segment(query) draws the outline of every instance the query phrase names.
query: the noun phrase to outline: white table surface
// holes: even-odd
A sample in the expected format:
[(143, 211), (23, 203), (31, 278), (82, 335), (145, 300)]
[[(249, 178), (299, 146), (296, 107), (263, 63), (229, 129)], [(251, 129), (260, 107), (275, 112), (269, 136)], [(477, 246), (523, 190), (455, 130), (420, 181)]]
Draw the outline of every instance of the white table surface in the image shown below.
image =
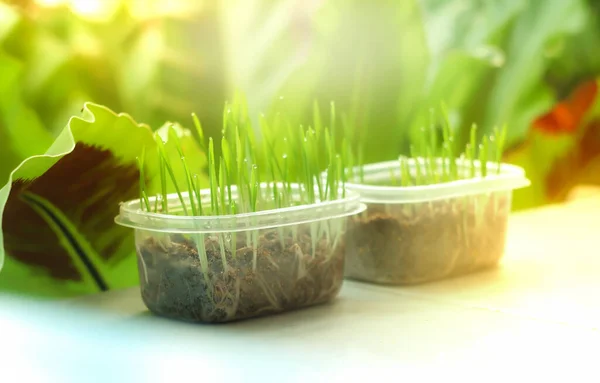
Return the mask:
[[(220, 325), (188, 324), (153, 316), (146, 311), (137, 288), (100, 294), (67, 302), (65, 307), (90, 308), (97, 318), (103, 318), (106, 336), (114, 336), (111, 328), (123, 328), (125, 343), (128, 336), (141, 340), (139, 351), (156, 362), (156, 373), (149, 376), (162, 382), (160, 368), (170, 374), (167, 361), (170, 356), (181, 374), (198, 374), (205, 378), (214, 375), (221, 381), (362, 381), (369, 379), (392, 381), (433, 379), (487, 381), (539, 381), (542, 377), (573, 381), (600, 381), (600, 340), (597, 329), (600, 325), (600, 197), (594, 196), (563, 205), (513, 215), (510, 220), (506, 254), (499, 268), (459, 278), (411, 287), (389, 287), (346, 281), (340, 295), (333, 303), (279, 315)], [(154, 336), (135, 335), (142, 330)], [(172, 346), (167, 353), (165, 344)]]

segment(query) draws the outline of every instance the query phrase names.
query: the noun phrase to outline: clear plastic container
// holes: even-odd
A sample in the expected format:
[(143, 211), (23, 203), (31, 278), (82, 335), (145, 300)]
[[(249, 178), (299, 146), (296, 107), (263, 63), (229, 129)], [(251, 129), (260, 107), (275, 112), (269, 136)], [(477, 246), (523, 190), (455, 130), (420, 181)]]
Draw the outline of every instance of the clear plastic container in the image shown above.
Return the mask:
[[(487, 176), (423, 186), (398, 187), (394, 186), (376, 186), (390, 182), (390, 172), (399, 178), (399, 166), (397, 161), (365, 165), (363, 175), (364, 183), (346, 183), (346, 189), (360, 193), (362, 202), (367, 203), (367, 210), (349, 219), (345, 245), (346, 249), (345, 276), (352, 279), (383, 284), (405, 285), (427, 282), (480, 270), (497, 264), (504, 252), (507, 222), (511, 208), (512, 190), (530, 185), (522, 168), (507, 164), (488, 164), (489, 172)], [(471, 164), (457, 162), (459, 173), (467, 174)], [(411, 176), (415, 177), (415, 158), (409, 162)], [(475, 164), (477, 175), (481, 169)], [(438, 169), (442, 165), (439, 158)]]
[[(347, 223), (347, 217), (362, 212), (366, 207), (355, 193), (348, 193), (344, 199), (245, 214), (218, 216), (192, 216), (159, 214), (142, 211), (137, 200), (121, 204), (120, 214), (116, 219), (117, 224), (134, 228), (142, 299), (149, 310), (158, 315), (193, 322), (225, 322), (287, 311), (330, 301), (338, 294), (343, 280), (344, 256), (344, 235)], [(181, 206), (177, 194), (168, 195), (169, 212), (175, 212)], [(210, 201), (209, 190), (203, 190), (203, 200)], [(293, 192), (298, 194), (298, 187), (294, 185)], [(233, 198), (238, 195), (233, 187)]]

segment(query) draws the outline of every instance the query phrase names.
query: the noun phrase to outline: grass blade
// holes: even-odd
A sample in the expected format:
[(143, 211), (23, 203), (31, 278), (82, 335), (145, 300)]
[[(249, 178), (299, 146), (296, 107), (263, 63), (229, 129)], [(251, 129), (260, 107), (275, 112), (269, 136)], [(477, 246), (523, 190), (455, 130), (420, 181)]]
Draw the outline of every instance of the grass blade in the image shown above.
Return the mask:
[(198, 209), (198, 215), (202, 216), (204, 215), (202, 198), (200, 182), (197, 174), (193, 174), (193, 190), (196, 196), (196, 200)]
[(206, 146), (204, 134), (203, 129), (199, 120), (196, 114), (192, 112), (192, 117), (196, 132), (198, 136), (199, 144), (202, 150), (206, 153)]
[(414, 145), (410, 145), (410, 156), (414, 159), (415, 163), (415, 184), (418, 185), (422, 185), (423, 181), (422, 171), (421, 166), (420, 159), (416, 152), (416, 149)]
[(495, 150), (496, 156), (495, 160), (497, 164), (497, 174), (500, 174), (501, 170), (501, 165), (504, 148), (506, 137), (507, 129), (506, 125), (502, 125), (504, 126), (499, 130), (495, 128)]
[(218, 187), (216, 171), (216, 167), (214, 151), (214, 142), (211, 136), (209, 139), (209, 156), (208, 160), (209, 180), (210, 184), (211, 206), (211, 215), (219, 215), (219, 208), (217, 192)]
[(479, 160), (480, 164), (481, 174), (482, 178), (487, 176), (487, 165), (488, 157), (489, 145), (489, 141), (487, 136), (483, 136), (482, 144), (480, 144), (479, 153)]
[(175, 130), (171, 124), (171, 126), (168, 131), (169, 141), (173, 142), (178, 153), (183, 167), (188, 188), (188, 193), (191, 210), (193, 215), (196, 216), (198, 215), (198, 211), (197, 211), (193, 196), (194, 191), (193, 180), (186, 161), (181, 144), (181, 142)]
[(470, 177), (473, 178), (475, 177), (475, 149), (477, 146), (477, 125), (473, 124), (471, 128), (470, 135), (470, 139), (469, 146), (470, 150), (468, 154), (468, 157), (470, 161)]
[(145, 165), (145, 148), (143, 146), (141, 156), (137, 158), (138, 162), (139, 172), (140, 196), (140, 207), (143, 211), (144, 206), (147, 212), (151, 211), (150, 203), (146, 192), (146, 188)]
[[(185, 215), (188, 215), (189, 213), (184, 199), (169, 159), (166, 152), (166, 149), (161, 137), (157, 133), (156, 140), (159, 152), (161, 158), (165, 168), (174, 186), (182, 207), (182, 209)], [(165, 203), (165, 206), (167, 202), (165, 197), (164, 205)], [(165, 178), (165, 185), (166, 183), (166, 176)], [(166, 198), (166, 192), (165, 193)]]
[(223, 214), (230, 213), (230, 207), (226, 203), (226, 195), (227, 195), (226, 191), (227, 187), (226, 168), (223, 157), (220, 157), (219, 174), (219, 199)]

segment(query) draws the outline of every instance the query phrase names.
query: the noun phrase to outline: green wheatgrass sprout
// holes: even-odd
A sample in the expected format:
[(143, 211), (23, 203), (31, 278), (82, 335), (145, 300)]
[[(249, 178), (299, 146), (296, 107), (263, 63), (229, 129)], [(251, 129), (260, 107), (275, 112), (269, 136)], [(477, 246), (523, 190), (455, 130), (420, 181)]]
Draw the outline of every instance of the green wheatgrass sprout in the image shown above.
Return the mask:
[(400, 180), (401, 186), (405, 187), (411, 185), (411, 175), (409, 166), (408, 159), (407, 157), (401, 156), (400, 159)]
[[(137, 158), (138, 162), (139, 172), (139, 181), (140, 185), (144, 185), (146, 181), (145, 180), (145, 148), (143, 147), (141, 157)], [(145, 188), (141, 187), (140, 190), (140, 206), (144, 206), (147, 211), (151, 210), (149, 199)]]
[(476, 142), (477, 132), (477, 125), (473, 124), (470, 131), (470, 139), (469, 143), (467, 147), (467, 157), (470, 162), (470, 178), (474, 178), (476, 174), (475, 170), (475, 162), (476, 156), (475, 151), (477, 146)]
[[(479, 145), (477, 139), (477, 125), (473, 124), (469, 132), (469, 141), (466, 145), (463, 153), (457, 155), (454, 136), (447, 117), (444, 111), (444, 119), (442, 127), (442, 141), (439, 150), (436, 146), (435, 132), (425, 132), (423, 128), (419, 143), (411, 145), (410, 156), (414, 162), (414, 175), (408, 164), (408, 158), (401, 157), (399, 164), (401, 177), (400, 184), (404, 186), (414, 186), (432, 184), (443, 182), (449, 182), (465, 178), (486, 177), (490, 174), (488, 164), (491, 160), (497, 164), (497, 172), (499, 174), (506, 133), (506, 125), (500, 129), (495, 128), (492, 136), (483, 136)], [(468, 174), (460, 174), (457, 166), (462, 163), (468, 165)], [(477, 163), (479, 167), (479, 174), (477, 170)], [(431, 130), (436, 129), (432, 125)], [(393, 184), (393, 179), (389, 181)]]
[(430, 109), (430, 113), (429, 134), (428, 157), (430, 161), (430, 166), (431, 170), (430, 177), (432, 177), (432, 183), (436, 183), (440, 182), (440, 173), (437, 168), (437, 160), (436, 151), (438, 146), (437, 143), (437, 135), (436, 124), (435, 111), (432, 109)]
[[(336, 154), (336, 168), (337, 166), (336, 179), (341, 177), (342, 189), (341, 187), (342, 193), (342, 198), (346, 198), (346, 190), (345, 186), (346, 182), (346, 178), (343, 165), (343, 161), (342, 157), (338, 154), (337, 156)], [(332, 189), (337, 185), (331, 185)], [(337, 190), (335, 195), (337, 196)]]
[[(314, 130), (316, 135), (317, 141), (316, 141), (319, 145), (322, 141), (321, 137), (323, 133), (323, 124), (319, 106), (316, 100), (315, 100), (313, 104), (313, 120)], [(317, 161), (319, 161), (319, 166), (323, 165), (322, 164), (318, 155), (317, 153)]]
[[(167, 155), (165, 145), (160, 135), (156, 134), (155, 136), (159, 154), (159, 160), (161, 164), (161, 168), (165, 168), (167, 172), (175, 189), (181, 204), (181, 206), (185, 215), (188, 215), (188, 211), (181, 189), (178, 184), (172, 165), (170, 161), (170, 157)], [(163, 203), (166, 204), (166, 199), (163, 194)], [(176, 143), (178, 150), (180, 150), (180, 146)], [(166, 182), (160, 182), (165, 186)], [(184, 159), (181, 160), (185, 161)]]
[(482, 178), (487, 176), (487, 168), (489, 145), (488, 137), (484, 135), (482, 144), (479, 145), (479, 152), (480, 170)]
[[(207, 159), (208, 185), (201, 185), (200, 177), (191, 171), (200, 167), (190, 163), (174, 128), (169, 127), (167, 144), (159, 134), (155, 135), (159, 164), (160, 190), (153, 207), (148, 196), (145, 178), (145, 150), (137, 160), (140, 170), (140, 208), (146, 211), (164, 214), (174, 214), (190, 216), (217, 216), (242, 214), (338, 199), (343, 188), (348, 155), (337, 153), (335, 142), (335, 106), (331, 104), (330, 126), (326, 126), (319, 111), (315, 108), (313, 123), (315, 127), (295, 127), (278, 116), (273, 121), (260, 117), (260, 141), (249, 117), (243, 99), (238, 98), (224, 107), (222, 135), (220, 139), (221, 153), (217, 154), (215, 149), (216, 141), (211, 137), (205, 137), (201, 123), (196, 115), (192, 113), (192, 119), (201, 150), (205, 152)], [(225, 235), (217, 235), (223, 267), (227, 267), (226, 252), (231, 251), (231, 256), (236, 257), (237, 234), (232, 231), (230, 241), (226, 242)], [(208, 273), (208, 263), (204, 234), (193, 234), (203, 272)], [(331, 231), (328, 222), (311, 225), (314, 256), (317, 242), (322, 234), (329, 237)], [(258, 231), (246, 231), (246, 244), (253, 244), (253, 268), (256, 267)], [(168, 188), (169, 182), (176, 191), (179, 206), (168, 206)], [(183, 171), (183, 176), (176, 177), (175, 160), (168, 155), (173, 153), (173, 147), (179, 157), (177, 167)], [(281, 244), (285, 245), (283, 229), (278, 228)], [(291, 227), (293, 239), (297, 239), (297, 228)], [(326, 179), (322, 178), (323, 170), (328, 170)], [(209, 189), (206, 193), (202, 195), (202, 189)]]
[[(161, 195), (160, 193), (162, 208), (162, 212), (166, 214), (168, 213), (168, 201), (163, 197), (167, 195), (167, 180), (165, 166), (162, 155), (161, 150), (161, 146), (157, 145), (157, 149), (159, 161), (159, 171), (161, 187)], [(160, 142), (162, 145), (162, 138), (157, 134), (155, 134), (155, 140)], [(143, 189), (145, 186), (145, 184), (142, 184)], [(156, 204), (155, 207), (156, 210)]]
[(210, 186), (210, 195), (211, 211), (213, 215), (220, 215), (219, 211), (218, 196), (218, 187), (217, 176), (216, 172), (217, 168), (215, 162), (214, 147), (214, 143), (212, 137), (209, 140), (208, 163), (208, 174)]
[(416, 149), (414, 145), (410, 145), (410, 154), (411, 158), (415, 159), (415, 182), (418, 186), (419, 185), (423, 183), (423, 177), (422, 173), (423, 171), (421, 167), (421, 162), (418, 157)]
[(501, 129), (495, 128), (494, 133), (493, 140), (495, 144), (495, 148), (496, 152), (495, 155), (495, 159), (494, 159), (497, 164), (497, 174), (500, 174), (501, 170), (501, 161), (505, 143), (506, 137), (506, 131), (507, 129), (505, 124)]
[[(485, 136), (478, 140), (478, 128), (476, 124), (472, 125), (469, 131), (468, 140), (462, 153), (458, 150), (454, 131), (450, 124), (446, 106), (442, 104), (441, 109), (441, 142), (439, 142), (435, 112), (431, 111), (428, 128), (422, 127), (414, 142), (410, 144), (409, 156), (399, 156), (398, 161), (398, 168), (390, 170), (388, 183), (392, 186), (400, 186), (405, 187), (427, 185), (478, 177), (487, 177), (492, 173), (488, 163), (493, 162), (496, 174), (500, 173), (502, 156), (506, 138), (506, 126), (493, 128), (493, 135)], [(342, 141), (342, 159), (345, 165), (351, 166), (345, 169), (344, 178), (365, 183), (364, 174), (364, 164), (361, 154), (361, 142), (347, 142), (351, 125), (348, 119), (343, 117), (343, 124), (345, 137)], [(459, 166), (466, 167), (466, 171), (459, 171)]]
[(194, 196), (198, 203), (198, 214), (200, 215), (204, 215), (203, 203), (202, 200), (201, 191), (201, 187), (199, 179), (197, 174), (193, 174), (193, 184), (194, 190), (193, 188)]
[(351, 140), (345, 135), (342, 141), (342, 162), (346, 164), (349, 174), (346, 172), (343, 173), (344, 181), (347, 181), (348, 178), (352, 179), (355, 177), (354, 170), (355, 163), (354, 161), (354, 157), (351, 144)]
[(200, 122), (196, 114), (192, 112), (192, 117), (194, 125), (195, 128), (198, 135), (198, 142), (200, 146), (200, 147), (203, 151), (205, 154), (207, 152), (203, 130)]
[(446, 153), (449, 164), (449, 180), (458, 179), (459, 175), (458, 176), (457, 158), (455, 150), (454, 135), (451, 127), (446, 105), (442, 103), (441, 109), (443, 124), (443, 138), (447, 153)]
[[(176, 143), (175, 147), (181, 160), (185, 175), (188, 189), (189, 200), (191, 208), (192, 215), (197, 216), (198, 212), (196, 208), (196, 204), (192, 195), (195, 189), (193, 183), (193, 179), (188, 167), (185, 158), (178, 135), (173, 126), (171, 125), (168, 130), (168, 139)], [(182, 201), (182, 206), (186, 205)]]
[(222, 209), (223, 214), (230, 214), (231, 208), (226, 201), (227, 201), (226, 197), (227, 193), (227, 169), (226, 169), (223, 157), (220, 157), (219, 168), (219, 181), (218, 185), (219, 195), (219, 202)]

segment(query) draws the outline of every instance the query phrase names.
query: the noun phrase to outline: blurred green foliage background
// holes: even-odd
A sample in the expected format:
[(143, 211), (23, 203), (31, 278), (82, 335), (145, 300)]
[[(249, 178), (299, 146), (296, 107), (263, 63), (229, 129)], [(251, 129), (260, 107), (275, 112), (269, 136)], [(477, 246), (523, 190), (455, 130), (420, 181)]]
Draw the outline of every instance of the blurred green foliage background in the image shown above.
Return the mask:
[[(353, 117), (354, 128), (360, 131), (366, 162), (386, 160), (408, 152), (410, 140), (427, 121), (428, 110), (445, 101), (453, 123), (463, 140), (472, 122), (481, 126), (481, 135), (502, 124), (508, 125), (507, 160), (525, 166), (535, 185), (516, 194), (515, 209), (553, 202), (546, 177), (571, 153), (580, 149), (578, 138), (597, 115), (595, 89), (588, 108), (567, 111), (580, 114), (578, 129), (566, 129), (560, 118), (554, 127), (532, 132), (536, 122), (587, 81), (595, 82), (600, 70), (600, 7), (595, 0), (402, 0), (217, 0), (15, 0), (0, 2), (0, 181), (5, 182), (11, 170), (27, 157), (44, 152), (72, 115), (77, 115), (86, 100), (129, 114), (156, 129), (168, 120), (191, 126), (190, 112), (197, 112), (209, 136), (220, 133), (223, 105), (238, 89), (245, 93), (253, 118), (283, 102), (289, 114), (301, 121), (310, 121), (314, 100), (326, 109), (330, 101)], [(553, 181), (566, 186), (578, 181), (577, 172), (570, 172), (568, 180)], [(586, 182), (600, 182), (600, 177), (586, 176)]]
[[(445, 102), (460, 147), (466, 142), (469, 128), (476, 122), (480, 135), (488, 134), (497, 126), (507, 124), (507, 148), (503, 160), (523, 166), (533, 186), (514, 192), (513, 208), (517, 210), (563, 201), (574, 186), (583, 183), (600, 185), (600, 98), (598, 94), (600, 63), (600, 2), (593, 0), (45, 0), (0, 0), (0, 188), (0, 213), (0, 269), (4, 258), (0, 290), (49, 297), (64, 297), (99, 292), (80, 260), (87, 257), (95, 261), (109, 288), (133, 286), (138, 280), (132, 232), (112, 224), (119, 206), (113, 201), (131, 197), (135, 181), (114, 182), (118, 175), (137, 175), (132, 157), (151, 137), (151, 131), (130, 119), (111, 112), (126, 113), (157, 131), (171, 121), (191, 128), (191, 112), (198, 114), (207, 136), (220, 136), (225, 102), (241, 92), (247, 99), (249, 116), (255, 121), (282, 108), (294, 124), (312, 122), (314, 105), (327, 112), (332, 100), (369, 162), (393, 159), (409, 152), (410, 144), (428, 122), (430, 110)], [(205, 165), (190, 132), (180, 128), (188, 154), (195, 153), (200, 167)], [(51, 217), (39, 213), (30, 202), (32, 192), (44, 202)], [(12, 171), (23, 162), (15, 178), (30, 174), (29, 180), (9, 180)], [(113, 161), (117, 153), (129, 153), (129, 157)], [(68, 120), (84, 113), (89, 120)], [(57, 231), (55, 221), (60, 221), (67, 229)]]

